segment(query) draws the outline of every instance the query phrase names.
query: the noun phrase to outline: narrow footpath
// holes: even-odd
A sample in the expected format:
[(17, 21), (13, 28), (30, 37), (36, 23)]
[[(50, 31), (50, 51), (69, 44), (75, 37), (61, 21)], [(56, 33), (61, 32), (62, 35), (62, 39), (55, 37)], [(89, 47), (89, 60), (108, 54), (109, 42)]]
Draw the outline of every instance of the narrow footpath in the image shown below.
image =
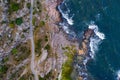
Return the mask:
[(32, 22), (33, 12), (33, 7), (34, 1), (32, 0), (31, 1), (30, 14), (30, 34), (31, 48), (31, 63), (30, 67), (32, 72), (34, 76), (34, 80), (39, 80), (37, 72), (35, 68), (35, 48), (34, 41), (33, 32), (33, 28), (32, 24), (33, 26)]

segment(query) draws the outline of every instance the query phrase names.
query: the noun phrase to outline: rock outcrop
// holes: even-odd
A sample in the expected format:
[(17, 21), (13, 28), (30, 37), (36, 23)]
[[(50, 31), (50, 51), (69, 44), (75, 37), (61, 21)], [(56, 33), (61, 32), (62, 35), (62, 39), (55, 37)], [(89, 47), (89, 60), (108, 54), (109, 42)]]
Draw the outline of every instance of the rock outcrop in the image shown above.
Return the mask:
[(95, 32), (91, 29), (89, 29), (85, 31), (84, 34), (82, 41), (80, 44), (79, 49), (79, 55), (85, 55), (88, 51), (88, 47), (90, 39), (90, 38), (94, 33)]

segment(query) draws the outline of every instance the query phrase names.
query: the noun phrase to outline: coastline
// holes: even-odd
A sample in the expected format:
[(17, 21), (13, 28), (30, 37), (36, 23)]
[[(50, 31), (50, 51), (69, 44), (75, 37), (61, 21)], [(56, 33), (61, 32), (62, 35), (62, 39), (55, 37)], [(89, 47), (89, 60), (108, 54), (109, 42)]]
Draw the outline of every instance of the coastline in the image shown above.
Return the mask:
[[(32, 68), (36, 73), (32, 78), (36, 76), (41, 79), (45, 79), (56, 80), (56, 79), (63, 80), (69, 79), (70, 80), (82, 80), (86, 79), (86, 78), (91, 80), (91, 76), (89, 74), (87, 70), (86, 65), (88, 61), (94, 58), (94, 52), (95, 54), (94, 46), (96, 39), (93, 37), (98, 37), (100, 41), (104, 39), (104, 34), (100, 32), (99, 33), (98, 27), (96, 24), (92, 23), (88, 24), (88, 28), (84, 30), (80, 36), (79, 40), (78, 37), (73, 31), (69, 29), (69, 26), (73, 26), (74, 22), (71, 17), (68, 16), (69, 13), (64, 13), (62, 10), (65, 1), (61, 0), (42, 0), (40, 1), (34, 2), (35, 7), (33, 10), (33, 19), (31, 18), (30, 20), (32, 24), (33, 28), (33, 32), (32, 39), (33, 39), (32, 44), (34, 44), (36, 49), (32, 50), (34, 54), (34, 59), (32, 59), (32, 64), (34, 61), (34, 68)], [(25, 23), (28, 25), (28, 29), (25, 30), (27, 32), (23, 32), (24, 28), (21, 31), (21, 35), (24, 34), (24, 35), (23, 36), (19, 36), (19, 40), (25, 39), (27, 40), (20, 43), (22, 44), (19, 43), (11, 50), (9, 55), (4, 58), (1, 61), (8, 69), (5, 74), (6, 74), (5, 79), (7, 80), (11, 78), (16, 80), (18, 78), (16, 77), (12, 77), (15, 73), (16, 75), (20, 74), (19, 78), (30, 78), (33, 73), (31, 69), (30, 71), (30, 61), (31, 55), (30, 42), (28, 34), (25, 34), (25, 33), (29, 32), (29, 24)], [(26, 28), (26, 26), (24, 25), (20, 25), (24, 27)], [(29, 15), (29, 8), (27, 8), (28, 12)], [(22, 16), (24, 20), (26, 17)], [(16, 67), (20, 65), (19, 69)], [(15, 26), (19, 28), (21, 27), (17, 26)], [(26, 5), (27, 1), (26, 3), (23, 5)], [(28, 16), (28, 20), (29, 22), (29, 18)], [(14, 35), (17, 36), (19, 35)]]
[[(73, 58), (73, 61), (78, 60), (78, 62), (82, 62), (79, 64), (83, 64), (80, 66), (83, 67), (80, 71), (78, 67), (75, 66), (80, 63), (75, 64), (77, 63), (75, 63), (73, 68), (75, 69), (75, 73), (78, 73), (78, 75), (75, 75), (78, 77), (75, 79), (82, 80), (86, 78), (91, 79), (91, 78), (90, 74), (89, 76), (87, 72), (86, 65), (87, 62), (90, 58), (90, 53), (89, 55), (90, 49), (90, 38), (94, 36), (95, 34), (94, 29), (89, 28), (85, 30), (83, 36), (82, 34), (83, 38), (82, 36), (82, 40), (80, 43), (77, 39), (73, 40), (68, 39), (68, 37), (67, 33), (65, 33), (64, 30), (60, 31), (64, 33), (62, 35), (64, 36), (65, 35), (65, 38), (69, 41), (74, 43), (72, 44), (76, 43), (77, 45), (76, 49), (77, 47), (77, 59), (74, 60)], [(57, 10), (59, 14), (60, 21), (59, 22), (63, 21), (62, 20), (62, 15), (59, 10)], [(57, 8), (59, 5), (61, 4), (57, 5)], [(74, 73), (73, 71), (71, 74)]]
[[(74, 60), (73, 59), (71, 63), (71, 60), (69, 61), (68, 61), (68, 57), (65, 55), (65, 51), (66, 53), (67, 49), (66, 50), (62, 49), (68, 47), (70, 48), (74, 46), (74, 48), (77, 52), (78, 54), (79, 47), (79, 43), (76, 41), (69, 40), (67, 36), (69, 36), (60, 28), (59, 24), (62, 20), (62, 18), (61, 14), (57, 8), (62, 2), (64, 0), (53, 0), (53, 2), (47, 3), (49, 7), (47, 7), (47, 11), (51, 20), (48, 21), (48, 25), (50, 26), (50, 35), (51, 33), (50, 38), (50, 42), (53, 52), (53, 54), (58, 56), (59, 57), (55, 60), (55, 64), (53, 64), (57, 66), (58, 67), (54, 67), (60, 75), (57, 75), (62, 77), (61, 74), (62, 76), (61, 72), (63, 68), (63, 64), (64, 66), (67, 65), (62, 63), (65, 63), (66, 61), (68, 62), (70, 62), (70, 64), (72, 64)], [(74, 55), (76, 54), (75, 52)], [(73, 65), (72, 67), (74, 67)], [(61, 79), (60, 77), (59, 79)]]
[[(51, 26), (53, 27), (50, 28), (51, 36), (51, 45), (53, 49), (54, 53), (60, 53), (57, 55), (62, 56), (55, 62), (61, 63), (56, 65), (58, 65), (61, 66), (59, 69), (63, 68), (62, 67), (62, 65), (67, 59), (67, 58), (68, 57), (64, 56), (63, 52), (64, 54), (64, 50), (60, 49), (60, 45), (64, 46), (68, 46), (69, 44), (69, 46), (74, 45), (77, 52), (77, 57), (81, 57), (83, 58), (82, 60), (80, 59), (77, 60), (80, 61), (82, 65), (80, 66), (84, 66), (85, 69), (84, 61), (85, 60), (84, 57), (88, 56), (89, 48), (90, 40), (91, 36), (95, 35), (94, 34), (94, 30), (93, 29), (89, 29), (88, 27), (88, 29), (84, 31), (83, 37), (81, 42), (80, 42), (77, 40), (71, 40), (68, 38), (68, 34), (63, 31), (65, 30), (61, 29), (60, 28), (58, 24), (59, 23), (62, 21), (62, 16), (60, 12), (57, 8), (62, 2), (64, 0), (58, 0), (55, 2), (55, 0), (53, 1), (54, 3), (49, 3), (53, 5), (51, 7), (49, 4), (48, 13), (49, 11), (49, 16), (50, 16), (52, 20), (49, 22), (47, 23)], [(78, 74), (76, 79), (81, 80), (83, 80), (85, 75), (79, 74)], [(77, 69), (76, 64), (74, 64), (73, 68)], [(84, 74), (84, 69), (82, 70), (81, 70)], [(60, 73), (61, 71), (62, 70), (57, 71)], [(78, 73), (79, 73), (79, 71), (75, 71)], [(59, 55), (60, 54), (62, 55)], [(64, 59), (66, 60), (63, 60)]]

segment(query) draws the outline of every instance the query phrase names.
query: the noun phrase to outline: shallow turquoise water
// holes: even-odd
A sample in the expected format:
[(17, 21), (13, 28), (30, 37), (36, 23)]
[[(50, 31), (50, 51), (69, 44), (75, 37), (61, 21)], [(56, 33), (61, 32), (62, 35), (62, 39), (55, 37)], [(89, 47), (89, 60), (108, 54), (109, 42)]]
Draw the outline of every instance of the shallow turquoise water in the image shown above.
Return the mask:
[(85, 30), (88, 26), (87, 24), (88, 24), (92, 21), (94, 21), (97, 26), (99, 27), (99, 31), (105, 34), (106, 38), (102, 41), (98, 48), (99, 48), (98, 51), (96, 51), (94, 59), (90, 60), (87, 64), (87, 69), (89, 74), (90, 73), (95, 80), (116, 80), (117, 78), (117, 72), (119, 71), (120, 67), (120, 4), (120, 0), (65, 0), (63, 5), (61, 5), (62, 7), (61, 6), (62, 11), (69, 15), (68, 16), (68, 17), (72, 17), (74, 25), (69, 25), (69, 29), (74, 31), (78, 37), (81, 33), (81, 32)]

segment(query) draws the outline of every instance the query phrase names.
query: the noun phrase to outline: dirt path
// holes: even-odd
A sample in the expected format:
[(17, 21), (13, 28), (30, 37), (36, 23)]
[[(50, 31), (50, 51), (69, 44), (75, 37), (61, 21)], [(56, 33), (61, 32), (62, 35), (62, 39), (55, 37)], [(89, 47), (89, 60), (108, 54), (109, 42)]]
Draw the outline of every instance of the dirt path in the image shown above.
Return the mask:
[(34, 76), (34, 80), (39, 80), (38, 77), (37, 70), (36, 72), (35, 65), (35, 48), (33, 34), (33, 28), (32, 24), (33, 10), (33, 5), (34, 1), (32, 0), (31, 0), (31, 4), (30, 13), (30, 33), (31, 47), (31, 66), (30, 64), (31, 70)]

